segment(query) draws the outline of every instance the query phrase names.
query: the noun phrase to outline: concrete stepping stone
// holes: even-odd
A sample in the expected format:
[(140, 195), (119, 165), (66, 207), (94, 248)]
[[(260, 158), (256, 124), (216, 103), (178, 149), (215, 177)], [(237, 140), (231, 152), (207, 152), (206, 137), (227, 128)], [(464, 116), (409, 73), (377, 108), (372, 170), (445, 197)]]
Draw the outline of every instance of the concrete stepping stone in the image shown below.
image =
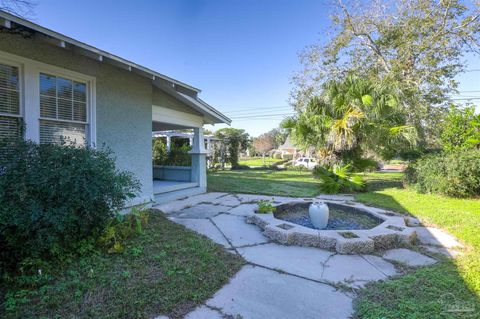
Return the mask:
[(191, 219), (175, 218), (171, 218), (171, 220), (188, 228), (211, 239), (213, 241), (219, 244), (224, 246), (226, 248), (231, 248), (231, 246), (220, 231), (216, 227), (210, 220), (206, 219)]
[(219, 311), (211, 309), (204, 305), (198, 307), (193, 311), (188, 314), (183, 318), (188, 319), (222, 319), (224, 318), (222, 314)]
[(400, 262), (412, 267), (427, 266), (436, 263), (436, 260), (411, 250), (403, 248), (393, 249), (386, 251), (383, 257), (385, 259)]
[(219, 204), (225, 206), (235, 207), (241, 204), (240, 200), (235, 196), (233, 195), (228, 195), (216, 199), (211, 202), (214, 204)]
[(345, 319), (350, 317), (353, 310), (352, 305), (352, 300), (345, 294), (328, 285), (319, 283), (259, 267), (247, 265), (242, 268), (229, 283), (216, 293), (213, 298), (207, 301), (207, 305), (221, 310), (224, 314), (245, 319), (273, 318), (278, 319), (302, 318), (307, 319), (312, 318)]
[(334, 253), (328, 251), (310, 247), (286, 246), (272, 243), (257, 246), (238, 248), (238, 252), (249, 262), (259, 265), (293, 274), (315, 280), (321, 280), (324, 262)]
[(363, 258), (378, 270), (386, 276), (389, 277), (394, 276), (399, 274), (396, 269), (394, 265), (380, 257), (372, 255), (362, 255)]
[(424, 245), (420, 245), (420, 246), (429, 252), (434, 253), (441, 254), (448, 257), (452, 257), (452, 258), (462, 254), (462, 252), (454, 249), (453, 248), (449, 248), (433, 246)]
[(188, 206), (192, 206), (204, 202), (211, 202), (219, 197), (224, 196), (228, 193), (212, 192), (211, 193), (207, 193), (191, 196), (181, 199), (162, 204), (152, 207), (160, 210), (165, 213), (169, 214), (183, 209)]
[(268, 242), (268, 240), (255, 225), (247, 224), (244, 217), (222, 214), (211, 219), (215, 224), (234, 247), (259, 244)]
[(186, 208), (178, 212), (172, 214), (170, 215), (179, 218), (200, 219), (211, 218), (215, 216), (220, 213), (227, 212), (231, 207), (219, 205), (205, 204), (201, 204)]
[(456, 240), (456, 238), (442, 230), (437, 228), (429, 227), (412, 227), (416, 230), (418, 240), (423, 244), (427, 245), (440, 246), (448, 248), (463, 247), (461, 243)]
[(370, 281), (374, 281), (386, 279), (387, 275), (382, 272), (365, 259), (358, 255), (334, 255), (326, 262), (323, 274), (322, 279), (331, 282), (340, 282), (352, 286), (360, 287)]
[(256, 204), (242, 204), (242, 205), (235, 207), (229, 210), (227, 213), (234, 215), (241, 216), (249, 216), (254, 214), (256, 209), (258, 208), (258, 205)]

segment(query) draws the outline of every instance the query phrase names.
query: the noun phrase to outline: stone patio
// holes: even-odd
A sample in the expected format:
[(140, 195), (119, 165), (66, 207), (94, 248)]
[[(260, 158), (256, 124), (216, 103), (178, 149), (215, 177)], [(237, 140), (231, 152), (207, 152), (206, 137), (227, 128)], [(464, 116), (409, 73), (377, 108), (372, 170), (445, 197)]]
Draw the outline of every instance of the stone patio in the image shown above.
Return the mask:
[[(242, 256), (247, 263), (229, 282), (204, 304), (185, 317), (191, 319), (238, 318), (349, 318), (353, 311), (352, 303), (356, 290), (371, 281), (384, 280), (402, 273), (395, 265), (406, 265), (412, 267), (426, 266), (435, 263), (435, 259), (412, 250), (401, 248), (387, 250), (378, 255), (371, 254), (343, 255), (336, 252), (312, 247), (289, 246), (280, 244), (265, 236), (261, 227), (246, 223), (247, 219), (255, 214), (257, 200), (272, 200), (277, 203), (283, 203), (294, 200), (310, 200), (312, 199), (221, 193), (206, 193), (154, 207), (167, 215), (169, 219), (209, 238), (234, 253)], [(462, 246), (453, 237), (436, 229), (420, 227), (417, 223), (412, 223), (411, 231), (419, 232), (420, 248), (427, 252), (441, 253), (440, 249), (453, 249)], [(322, 199), (334, 202), (354, 204), (351, 195), (322, 195)], [(380, 209), (369, 207), (373, 211)]]

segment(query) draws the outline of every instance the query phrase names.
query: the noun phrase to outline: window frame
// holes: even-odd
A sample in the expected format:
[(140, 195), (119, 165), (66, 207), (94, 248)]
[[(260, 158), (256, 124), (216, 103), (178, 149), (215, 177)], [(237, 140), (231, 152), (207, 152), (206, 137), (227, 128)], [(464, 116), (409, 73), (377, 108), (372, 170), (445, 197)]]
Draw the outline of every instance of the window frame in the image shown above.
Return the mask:
[(24, 93), (24, 84), (23, 69), (23, 65), (14, 60), (9, 59), (4, 57), (0, 55), (0, 64), (2, 64), (18, 68), (19, 84), (19, 109), (20, 111), (18, 115), (16, 114), (7, 113), (3, 112), (0, 112), (0, 116), (10, 117), (23, 118), (23, 120), (25, 115), (24, 112), (24, 101), (23, 97)]
[[(96, 130), (96, 78), (84, 74), (41, 62), (0, 51), (0, 63), (14, 66), (19, 68), (20, 88), (20, 103), (21, 115), (17, 117), (22, 117), (26, 125), (25, 134), (25, 138), (40, 143), (40, 120), (46, 120), (82, 124), (87, 125), (87, 145), (95, 148), (97, 143)], [(46, 118), (40, 116), (40, 73), (45, 73), (54, 76), (66, 78), (70, 80), (81, 82), (86, 84), (86, 103), (87, 121), (85, 122)]]

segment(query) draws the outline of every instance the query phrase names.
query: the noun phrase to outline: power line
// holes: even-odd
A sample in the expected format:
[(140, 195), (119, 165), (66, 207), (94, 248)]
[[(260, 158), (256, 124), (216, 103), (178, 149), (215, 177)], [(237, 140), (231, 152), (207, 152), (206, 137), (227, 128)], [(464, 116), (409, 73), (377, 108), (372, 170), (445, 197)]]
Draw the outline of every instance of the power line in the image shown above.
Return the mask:
[(253, 118), (245, 119), (247, 118), (239, 119), (235, 119), (232, 121), (237, 122), (244, 121), (261, 120), (265, 121), (268, 120), (282, 120), (286, 118), (284, 117), (271, 117), (269, 118)]
[(289, 112), (291, 113), (287, 113), (269, 114), (265, 114), (251, 115), (247, 115), (241, 116), (231, 117), (231, 119), (252, 118), (268, 117), (281, 116), (287, 116), (294, 115), (297, 113)]
[(451, 98), (451, 100), (480, 100), (480, 97), (470, 97), (468, 98)]
[(225, 114), (237, 113), (242, 112), (247, 112), (253, 110), (275, 110), (280, 109), (293, 108), (290, 106), (281, 106), (265, 107), (257, 106), (259, 107), (241, 108), (241, 107), (238, 109), (230, 111), (224, 111)]
[(291, 112), (293, 113), (294, 112), (293, 110), (285, 109), (277, 109), (275, 110), (263, 110), (251, 111), (242, 113), (232, 114), (226, 114), (227, 116), (232, 117), (246, 116), (255, 115), (259, 115), (266, 114), (270, 115), (271, 114)]

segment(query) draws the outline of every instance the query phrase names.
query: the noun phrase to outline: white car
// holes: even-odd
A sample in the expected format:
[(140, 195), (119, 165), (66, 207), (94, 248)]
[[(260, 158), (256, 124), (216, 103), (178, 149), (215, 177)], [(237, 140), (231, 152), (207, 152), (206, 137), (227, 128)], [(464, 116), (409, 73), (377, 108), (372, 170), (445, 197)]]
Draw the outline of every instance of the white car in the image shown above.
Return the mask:
[(300, 157), (295, 161), (294, 166), (302, 166), (308, 169), (312, 169), (318, 164), (316, 159), (307, 157)]

